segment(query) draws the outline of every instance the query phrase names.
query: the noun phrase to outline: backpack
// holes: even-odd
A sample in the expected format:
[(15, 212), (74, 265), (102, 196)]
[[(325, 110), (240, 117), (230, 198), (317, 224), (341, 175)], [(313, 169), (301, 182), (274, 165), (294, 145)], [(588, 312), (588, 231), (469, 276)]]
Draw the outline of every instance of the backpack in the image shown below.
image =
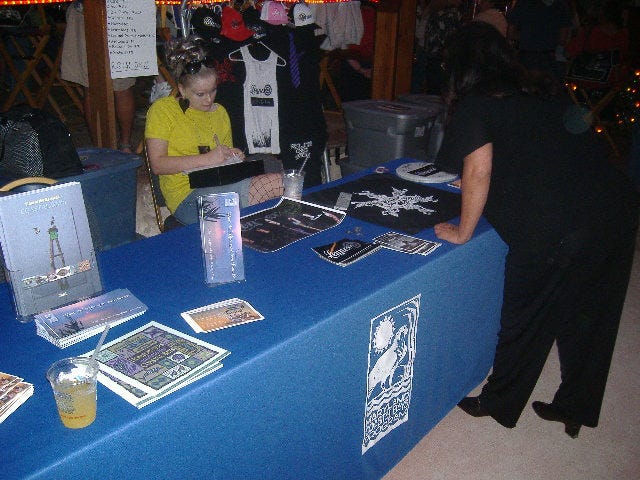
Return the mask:
[(14, 179), (35, 176), (42, 176), (56, 179), (83, 173), (83, 166), (72, 140), (70, 132), (61, 120), (46, 111), (25, 106), (20, 106), (0, 114), (0, 177), (7, 179)]

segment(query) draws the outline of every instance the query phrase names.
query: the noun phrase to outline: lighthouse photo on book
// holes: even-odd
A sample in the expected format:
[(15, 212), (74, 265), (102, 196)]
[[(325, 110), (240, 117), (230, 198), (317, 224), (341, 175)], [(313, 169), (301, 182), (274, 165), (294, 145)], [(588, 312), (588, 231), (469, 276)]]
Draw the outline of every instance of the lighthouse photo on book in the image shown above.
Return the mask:
[(0, 197), (0, 243), (5, 274), (10, 284), (17, 315), (20, 320), (28, 319), (35, 314), (92, 296), (102, 291), (102, 285), (96, 259), (80, 183), (71, 182)]

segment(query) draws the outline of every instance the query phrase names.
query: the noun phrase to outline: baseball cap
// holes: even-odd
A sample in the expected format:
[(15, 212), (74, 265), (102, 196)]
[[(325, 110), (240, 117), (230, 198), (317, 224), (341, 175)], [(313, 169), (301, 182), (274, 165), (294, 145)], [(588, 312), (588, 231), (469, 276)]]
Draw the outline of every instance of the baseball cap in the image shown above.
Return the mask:
[(243, 41), (252, 36), (254, 32), (246, 27), (241, 13), (231, 7), (226, 6), (222, 10), (222, 26), (220, 34), (232, 40), (239, 41)]
[(306, 4), (302, 3), (297, 3), (293, 8), (293, 19), (295, 27), (299, 27), (304, 26), (311, 25), (315, 23), (315, 17), (313, 12), (310, 7)]
[(191, 18), (191, 24), (195, 32), (202, 37), (206, 39), (211, 39), (219, 36), (221, 28), (221, 20), (220, 13), (206, 7), (200, 7), (195, 9)]
[(278, 2), (268, 0), (263, 3), (260, 19), (270, 24), (275, 25), (280, 25), (287, 24), (288, 22), (287, 14), (284, 5)]

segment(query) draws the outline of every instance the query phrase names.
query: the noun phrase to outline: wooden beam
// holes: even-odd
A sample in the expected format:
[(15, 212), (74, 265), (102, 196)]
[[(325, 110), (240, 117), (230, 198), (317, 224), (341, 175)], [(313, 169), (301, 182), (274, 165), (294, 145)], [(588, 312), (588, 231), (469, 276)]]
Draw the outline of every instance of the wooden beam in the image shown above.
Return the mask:
[(400, 6), (399, 13), (396, 58), (395, 78), (394, 87), (394, 98), (402, 94), (410, 93), (411, 89), (412, 77), (415, 35), (415, 27), (417, 7), (416, 0), (402, 0)]
[(416, 6), (416, 0), (389, 0), (378, 4), (376, 12), (376, 22), (372, 86), (372, 98), (379, 99), (392, 100), (401, 94), (409, 93), (411, 88), (411, 79), (413, 64), (413, 52), (415, 32)]
[(376, 11), (376, 21), (372, 85), (372, 99), (392, 100), (395, 92), (395, 75), (397, 52), (398, 23), (399, 17), (398, 12), (399, 2), (392, 1), (388, 2), (381, 2)]
[(90, 87), (89, 104), (89, 126), (92, 138), (97, 147), (116, 149), (117, 145), (115, 110), (107, 40), (107, 29), (106, 0), (93, 0), (84, 3), (84, 15), (88, 73), (88, 78)]

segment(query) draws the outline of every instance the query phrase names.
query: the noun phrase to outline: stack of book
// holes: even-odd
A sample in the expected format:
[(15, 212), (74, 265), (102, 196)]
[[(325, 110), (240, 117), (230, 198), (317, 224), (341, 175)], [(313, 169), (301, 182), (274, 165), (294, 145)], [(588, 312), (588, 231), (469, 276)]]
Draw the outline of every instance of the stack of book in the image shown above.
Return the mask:
[(147, 310), (147, 306), (138, 299), (127, 289), (117, 289), (107, 293), (38, 314), (34, 316), (37, 334), (60, 348), (64, 348), (102, 332), (106, 325), (114, 326), (141, 315)]
[[(99, 381), (114, 392), (136, 407), (141, 408), (223, 367), (220, 361), (231, 352), (155, 322), (149, 323), (114, 340), (103, 346), (96, 357), (100, 364)], [(82, 356), (90, 357), (95, 352), (89, 351)]]
[(22, 378), (6, 373), (0, 372), (0, 424), (33, 394), (33, 385), (29, 383), (24, 382)]

